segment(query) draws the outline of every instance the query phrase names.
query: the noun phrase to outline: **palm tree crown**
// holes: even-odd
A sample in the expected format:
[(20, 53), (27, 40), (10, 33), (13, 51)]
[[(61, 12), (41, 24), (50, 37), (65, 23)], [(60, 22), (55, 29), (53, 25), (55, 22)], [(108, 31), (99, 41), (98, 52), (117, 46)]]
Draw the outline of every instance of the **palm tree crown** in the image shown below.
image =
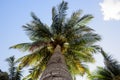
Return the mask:
[(5, 60), (9, 63), (9, 80), (21, 80), (21, 76), (22, 76), (21, 72), (18, 68), (17, 70), (16, 64), (17, 64), (15, 61), (15, 57), (13, 56), (10, 57)]
[(19, 57), (18, 62), (20, 62), (19, 67), (22, 68), (26, 66), (32, 66), (32, 70), (31, 74), (27, 76), (27, 78), (32, 76), (35, 79), (33, 80), (37, 79), (44, 70), (48, 61), (53, 53), (54, 50), (57, 45), (59, 45), (61, 46), (62, 54), (64, 55), (68, 68), (72, 75), (80, 74), (84, 74), (85, 70), (87, 69), (85, 65), (81, 62), (94, 62), (94, 58), (92, 57), (92, 53), (96, 53), (96, 52), (99, 48), (99, 46), (95, 45), (95, 42), (100, 41), (101, 39), (99, 35), (93, 32), (95, 31), (86, 25), (93, 17), (92, 15), (87, 15), (81, 16), (81, 10), (79, 10), (73, 13), (70, 18), (66, 19), (66, 11), (68, 8), (68, 3), (64, 1), (62, 1), (62, 2), (57, 8), (55, 7), (52, 8), (52, 22), (51, 26), (49, 26), (41, 22), (41, 20), (33, 13), (31, 14), (33, 19), (34, 20), (30, 23), (23, 26), (23, 27), (27, 33), (31, 41), (30, 43), (23, 43), (12, 46), (11, 48), (19, 49), (23, 51), (28, 51), (31, 53), (20, 58)]

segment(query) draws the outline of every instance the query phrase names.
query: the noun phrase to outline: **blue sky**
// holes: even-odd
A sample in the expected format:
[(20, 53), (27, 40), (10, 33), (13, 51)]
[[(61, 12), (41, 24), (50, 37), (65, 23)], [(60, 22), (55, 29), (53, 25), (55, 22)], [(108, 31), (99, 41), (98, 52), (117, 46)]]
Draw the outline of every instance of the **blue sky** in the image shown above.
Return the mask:
[[(24, 25), (32, 20), (30, 13), (33, 12), (40, 18), (42, 22), (47, 24), (50, 25), (51, 23), (51, 8), (54, 6), (58, 5), (62, 0), (56, 0), (52, 1), (46, 0), (4, 0), (0, 0), (0, 36), (1, 36), (0, 40), (1, 44), (0, 52), (0, 65), (0, 69), (4, 70), (2, 71), (7, 71), (8, 67), (8, 65), (5, 61), (5, 59), (13, 55), (17, 58), (22, 56), (26, 54), (17, 50), (9, 49), (9, 47), (15, 44), (24, 42), (28, 42), (30, 41), (22, 28), (22, 25)], [(110, 54), (119, 61), (120, 61), (120, 54), (119, 56), (120, 50), (120, 35), (120, 8), (119, 10), (120, 4), (120, 0), (76, 0), (78, 1), (72, 0), (64, 0), (68, 2), (68, 4), (69, 8), (67, 12), (68, 16), (67, 16), (68, 18), (71, 14), (73, 12), (80, 9), (83, 10), (83, 15), (86, 14), (91, 14), (95, 17), (94, 18), (88, 25), (90, 25), (100, 36), (101, 34), (102, 40), (98, 44), (103, 47), (106, 52)], [(90, 68), (95, 70), (95, 66), (103, 66), (103, 60), (101, 55), (100, 54), (96, 54), (98, 55), (95, 55), (96, 61), (97, 62), (93, 65), (90, 64)]]

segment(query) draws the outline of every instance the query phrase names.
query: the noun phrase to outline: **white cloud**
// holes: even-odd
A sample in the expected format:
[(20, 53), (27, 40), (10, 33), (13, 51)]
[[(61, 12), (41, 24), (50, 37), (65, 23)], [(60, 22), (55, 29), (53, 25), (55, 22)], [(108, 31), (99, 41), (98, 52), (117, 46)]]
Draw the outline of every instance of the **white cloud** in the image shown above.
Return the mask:
[(104, 20), (120, 20), (120, 0), (105, 0), (101, 3), (100, 4), (102, 13), (104, 17)]

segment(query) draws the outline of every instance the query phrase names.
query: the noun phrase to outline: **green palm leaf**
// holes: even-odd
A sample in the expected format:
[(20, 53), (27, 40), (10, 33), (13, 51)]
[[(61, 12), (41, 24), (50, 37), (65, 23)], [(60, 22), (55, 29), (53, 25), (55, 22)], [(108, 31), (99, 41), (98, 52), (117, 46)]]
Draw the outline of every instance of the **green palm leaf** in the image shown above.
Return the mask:
[(112, 76), (111, 78), (109, 71), (104, 68), (100, 67), (98, 67), (96, 71), (91, 74), (93, 75), (89, 75), (90, 80), (112, 80)]
[(116, 60), (111, 58), (112, 57), (107, 54), (101, 49), (101, 52), (104, 58), (105, 67), (104, 68), (102, 67), (98, 67), (96, 71), (95, 71), (87, 77), (91, 80), (120, 80), (120, 65)]
[(75, 28), (80, 27), (78, 26), (83, 26), (88, 23), (92, 18), (93, 20), (93, 16), (91, 15), (85, 15), (79, 19), (77, 25), (76, 23)]
[(18, 49), (22, 51), (30, 51), (39, 50), (45, 47), (46, 47), (46, 45), (47, 43), (40, 40), (41, 41), (38, 41), (30, 43), (23, 43), (12, 46), (10, 48)]
[(104, 62), (106, 66), (106, 67), (109, 71), (111, 74), (115, 76), (120, 75), (120, 66), (119, 62), (114, 59), (110, 56), (108, 56), (101, 48), (101, 52), (104, 58)]
[(52, 18), (53, 22), (51, 28), (52, 26), (53, 33), (58, 34), (62, 32), (63, 25), (61, 24), (64, 22), (66, 14), (66, 10), (68, 9), (67, 4), (67, 2), (61, 1), (63, 2), (59, 5), (57, 11), (56, 8), (53, 7), (52, 12)]
[[(42, 23), (38, 17), (33, 13), (31, 13), (33, 20), (31, 24), (24, 25), (23, 27), (25, 30), (26, 32), (27, 30), (27, 33), (32, 41), (33, 40), (35, 39), (35, 40), (40, 38), (43, 37), (41, 38), (47, 38), (47, 40), (49, 36), (49, 39), (52, 35), (50, 31), (48, 26)], [(45, 37), (45, 36), (46, 36), (47, 37)]]

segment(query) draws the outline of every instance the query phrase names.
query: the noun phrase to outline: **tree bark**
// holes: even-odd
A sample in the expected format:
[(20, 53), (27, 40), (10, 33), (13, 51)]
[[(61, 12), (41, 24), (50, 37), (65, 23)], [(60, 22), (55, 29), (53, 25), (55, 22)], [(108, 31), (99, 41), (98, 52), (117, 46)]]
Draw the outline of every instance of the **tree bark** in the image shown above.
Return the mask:
[(72, 80), (72, 78), (67, 68), (64, 57), (61, 52), (61, 48), (58, 44), (54, 51), (54, 53), (51, 57), (47, 64), (47, 66), (40, 79), (41, 80)]

